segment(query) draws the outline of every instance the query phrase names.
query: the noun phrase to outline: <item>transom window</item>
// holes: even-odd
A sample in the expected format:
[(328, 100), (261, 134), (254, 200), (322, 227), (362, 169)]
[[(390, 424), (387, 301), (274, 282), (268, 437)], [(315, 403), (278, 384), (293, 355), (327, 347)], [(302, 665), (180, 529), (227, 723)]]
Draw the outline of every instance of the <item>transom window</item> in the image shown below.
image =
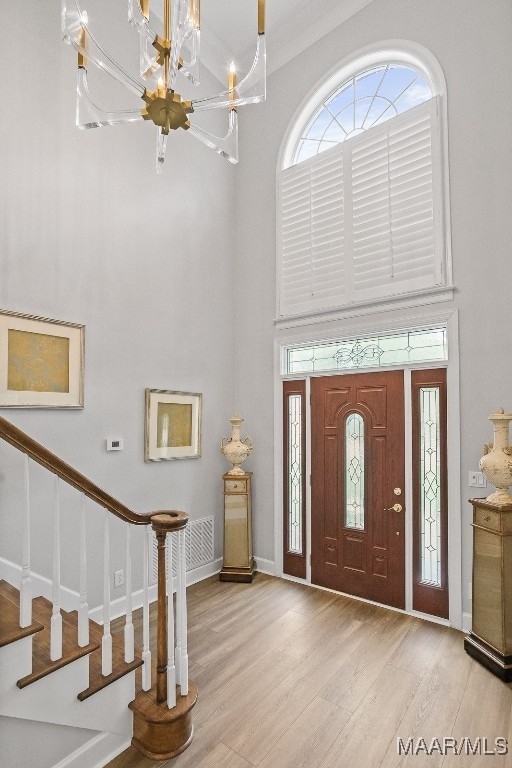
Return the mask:
[(283, 373), (292, 375), (371, 368), (383, 368), (393, 366), (405, 366), (436, 361), (447, 361), (448, 355), (446, 327), (441, 328), (423, 329), (334, 341), (291, 347), (286, 350), (286, 359)]
[(307, 124), (298, 142), (292, 158), (292, 165), (300, 162), (388, 120), (432, 98), (431, 88), (421, 74), (410, 66), (383, 64), (352, 77), (320, 104)]

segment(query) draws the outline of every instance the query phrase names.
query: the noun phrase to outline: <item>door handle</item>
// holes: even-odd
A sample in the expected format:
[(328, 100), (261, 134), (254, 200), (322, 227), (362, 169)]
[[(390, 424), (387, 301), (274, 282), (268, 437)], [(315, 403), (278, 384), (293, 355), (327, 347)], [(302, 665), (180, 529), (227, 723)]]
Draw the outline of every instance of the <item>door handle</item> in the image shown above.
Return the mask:
[(384, 511), (389, 511), (402, 512), (403, 508), (401, 504), (397, 503), (392, 506), (392, 507), (384, 509), (386, 510)]

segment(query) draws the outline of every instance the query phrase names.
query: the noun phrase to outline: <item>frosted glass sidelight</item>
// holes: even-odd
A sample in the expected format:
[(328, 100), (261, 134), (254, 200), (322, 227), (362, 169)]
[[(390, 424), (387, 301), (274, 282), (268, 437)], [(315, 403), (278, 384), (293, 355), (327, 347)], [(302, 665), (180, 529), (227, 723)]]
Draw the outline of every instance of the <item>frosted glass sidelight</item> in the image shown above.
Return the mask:
[(345, 512), (345, 526), (363, 531), (365, 524), (365, 500), (364, 495), (365, 477), (364, 424), (363, 417), (357, 413), (350, 413), (346, 420), (345, 427), (345, 464), (344, 468), (345, 478), (346, 497)]
[(303, 506), (302, 491), (303, 484), (302, 471), (302, 398), (300, 394), (288, 396), (288, 533), (288, 551), (295, 554), (302, 554), (302, 510)]
[(420, 388), (420, 537), (421, 581), (430, 585), (439, 586), (441, 582), (441, 561), (440, 557), (441, 533), (441, 465), (440, 442), (440, 409), (439, 405), (440, 393), (438, 386)]

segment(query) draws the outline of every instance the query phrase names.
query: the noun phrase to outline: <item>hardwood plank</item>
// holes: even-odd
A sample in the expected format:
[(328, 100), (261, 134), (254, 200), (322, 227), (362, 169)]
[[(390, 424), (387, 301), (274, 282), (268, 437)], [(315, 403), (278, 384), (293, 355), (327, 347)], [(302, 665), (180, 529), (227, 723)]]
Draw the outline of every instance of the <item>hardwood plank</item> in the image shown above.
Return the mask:
[[(479, 737), (486, 738), (489, 749), (494, 749), (494, 740), (498, 737), (508, 738), (512, 708), (512, 684), (505, 684), (475, 660), (471, 659), (471, 670), (452, 733), (446, 735), (452, 735), (460, 742), (465, 736), (473, 742)], [(451, 753), (444, 758), (442, 768), (480, 768), (505, 766), (506, 755), (487, 756), (483, 754), (468, 754), (455, 755)]]
[(350, 713), (330, 704), (324, 700), (316, 697), (296, 720), (262, 761), (258, 764), (259, 768), (294, 768), (305, 765), (309, 768), (316, 768), (350, 718)]
[(311, 650), (310, 655), (278, 685), (274, 685), (272, 678), (268, 682), (268, 693), (264, 698), (254, 703), (251, 711), (235, 718), (231, 729), (224, 737), (224, 742), (256, 766), (260, 762), (317, 696), (318, 692), (345, 658), (344, 654), (352, 638), (356, 644), (360, 641), (361, 622), (354, 621), (349, 624), (341, 627), (338, 635), (331, 634), (324, 643)]
[(385, 616), (376, 627), (367, 632), (360, 643), (354, 648), (343, 663), (318, 694), (327, 700), (353, 712), (357, 708), (379, 676), (397, 647), (407, 635), (414, 620), (397, 612), (388, 611)]
[(160, 762), (151, 760), (143, 756), (138, 750), (133, 747), (130, 747), (108, 763), (108, 768), (158, 768), (162, 766), (171, 766), (169, 761)]
[(419, 685), (418, 677), (387, 664), (321, 763), (319, 768), (339, 768), (344, 765), (353, 768), (378, 768), (394, 737), (398, 726), (402, 720)]
[(199, 763), (197, 764), (197, 768), (250, 768), (250, 764), (245, 760), (221, 742)]
[(389, 659), (390, 663), (399, 668), (420, 676), (424, 675), (436, 652), (447, 630), (445, 626), (418, 619), (413, 619), (413, 625), (408, 633), (398, 646)]
[[(471, 669), (472, 659), (463, 651), (463, 636), (460, 632), (450, 629), (445, 632), (432, 660), (410, 705), (392, 740), (382, 763), (382, 768), (397, 768), (410, 765), (412, 761), (421, 759), (405, 754), (399, 755), (397, 746), (399, 737), (405, 745), (410, 737), (419, 734), (430, 745), (433, 739), (451, 735)], [(442, 764), (444, 757), (434, 751), (428, 758), (428, 768), (439, 768)]]
[[(207, 691), (214, 689), (223, 684), (226, 678), (231, 678), (243, 673), (247, 668), (248, 658), (253, 664), (260, 660), (270, 651), (279, 652), (278, 648), (282, 646), (287, 647), (293, 643), (295, 633), (303, 627), (308, 620), (303, 614), (292, 611), (288, 611), (272, 623), (255, 632), (236, 633), (241, 642), (233, 643), (232, 633), (227, 637), (223, 634), (214, 633), (213, 637), (208, 636), (207, 641), (214, 646), (216, 652), (207, 658), (200, 656), (201, 660), (205, 662), (201, 674), (201, 689)], [(229, 653), (222, 654), (222, 649), (229, 648)], [(205, 647), (201, 641), (201, 648)]]
[(328, 637), (335, 636), (343, 626), (348, 626), (354, 619), (354, 615), (348, 602), (342, 599), (338, 599), (324, 607), (320, 612), (316, 613), (313, 619), (305, 624), (303, 628), (294, 635), (292, 643), (286, 642), (278, 646), (278, 650), (288, 654), (299, 661), (306, 659), (311, 652)]

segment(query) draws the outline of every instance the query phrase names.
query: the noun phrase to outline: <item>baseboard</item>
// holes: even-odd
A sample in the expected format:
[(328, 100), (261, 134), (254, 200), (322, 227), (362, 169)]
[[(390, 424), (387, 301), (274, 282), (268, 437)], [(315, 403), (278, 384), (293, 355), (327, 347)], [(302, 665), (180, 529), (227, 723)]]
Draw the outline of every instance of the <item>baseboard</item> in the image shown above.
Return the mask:
[(468, 633), (470, 633), (472, 628), (472, 615), (471, 613), (463, 612), (462, 615), (462, 631)]
[(220, 572), (222, 565), (222, 558), (218, 558), (218, 559), (192, 570), (187, 573), (187, 586), (194, 584)]
[[(0, 578), (4, 579), (18, 589), (20, 588), (22, 567), (4, 558), (0, 557)], [(52, 584), (51, 580), (31, 571), (32, 591), (34, 597), (42, 596), (51, 601), (52, 599)], [(62, 610), (69, 611), (77, 610), (79, 606), (79, 593), (61, 585), (60, 592)]]
[(101, 768), (130, 746), (131, 739), (117, 734), (101, 733), (93, 738), (62, 760), (53, 766), (53, 768)]
[(275, 562), (263, 558), (255, 557), (256, 563), (256, 570), (262, 573), (273, 576), (276, 575)]

